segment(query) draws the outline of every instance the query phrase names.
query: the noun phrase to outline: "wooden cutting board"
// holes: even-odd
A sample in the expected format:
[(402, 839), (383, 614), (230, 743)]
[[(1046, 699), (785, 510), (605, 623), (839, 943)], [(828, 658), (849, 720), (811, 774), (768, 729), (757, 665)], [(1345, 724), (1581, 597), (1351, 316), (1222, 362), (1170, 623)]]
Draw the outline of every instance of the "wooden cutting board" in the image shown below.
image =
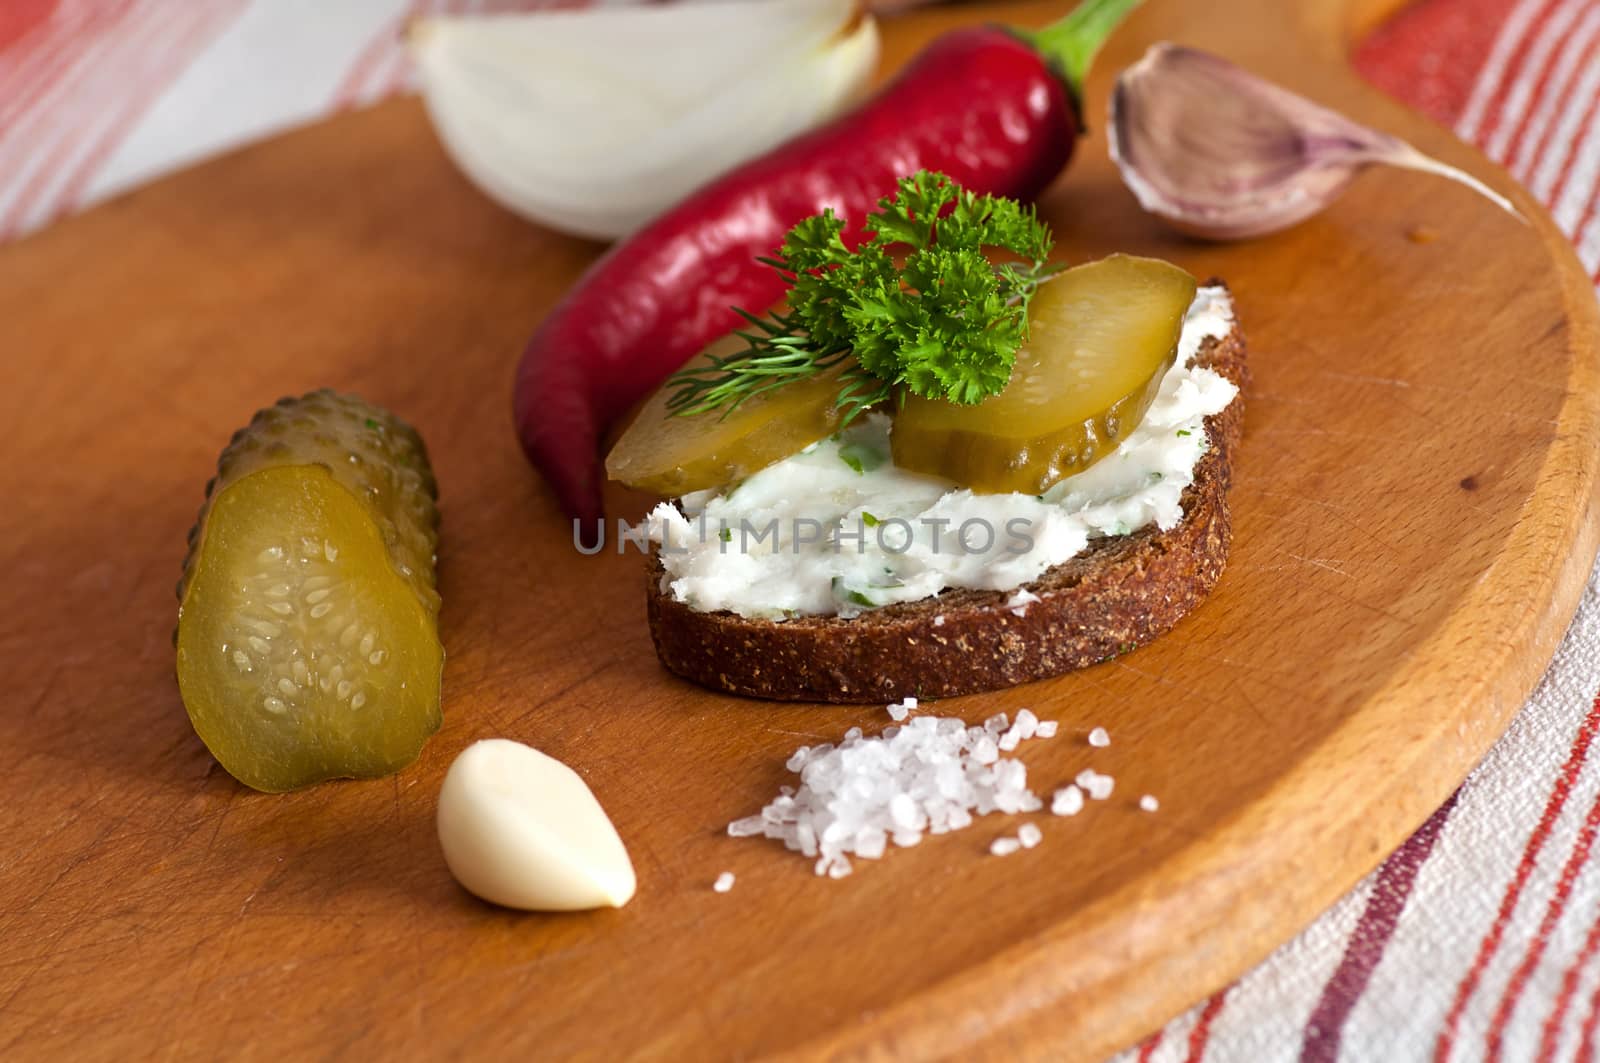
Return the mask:
[[(1045, 793), (1090, 764), (1117, 777), (1115, 797), (1072, 820), (1043, 819), (1043, 846), (1004, 860), (985, 855), (990, 840), (1018, 823), (997, 817), (829, 881), (771, 842), (727, 839), (722, 828), (774, 795), (793, 747), (888, 723), (882, 709), (771, 705), (714, 695), (676, 681), (657, 667), (645, 628), (638, 557), (581, 558), (509, 430), (509, 382), (521, 343), (598, 248), (520, 223), (483, 200), (449, 166), (412, 99), (341, 117), (189, 171), (0, 251), (3, 461), (0, 744), (10, 755), (0, 837), (0, 1054), (12, 1059), (232, 1055), (743, 1058), (797, 1055), (1091, 1059), (1125, 1044), (1246, 969), (1352, 885), (1440, 804), (1501, 732), (1539, 676), (1571, 615), (1596, 549), (1597, 315), (1593, 292), (1553, 226), (1493, 165), (1358, 82), (1343, 58), (1354, 26), (1375, 9), (1334, 0), (1157, 0), (1141, 11), (1100, 62), (1087, 113), (1101, 117), (1110, 73), (1162, 36), (1214, 49), (1465, 166), (1516, 197), (1528, 226), (1439, 179), (1369, 173), (1334, 210), (1288, 234), (1237, 246), (1175, 240), (1135, 209), (1094, 137), (1043, 207), (1069, 257), (1123, 250), (1164, 256), (1232, 282), (1253, 348), (1246, 434), (1236, 469), (1234, 555), (1211, 601), (1155, 646), (1062, 680), (936, 706), (971, 721), (1026, 705), (1063, 724), (1060, 737), (1024, 749), (1033, 785)], [(190, 730), (172, 679), (173, 590), (185, 535), (220, 445), (260, 404), (322, 385), (355, 390), (402, 413), (425, 433), (442, 483), (446, 725), (413, 766), (394, 778), (269, 797), (244, 790), (217, 768)], [(523, 739), (571, 763), (592, 783), (631, 848), (641, 888), (625, 911), (563, 916), (519, 915), (480, 904), (452, 883), (436, 845), (432, 816), (442, 773), (461, 747), (489, 735)], [(891, 67), (943, 28), (984, 17), (1041, 24), (1065, 5), (1033, 3), (925, 12), (885, 27)], [(1096, 724), (1112, 732), (1111, 748), (1091, 751), (1083, 737)], [(709, 888), (722, 870), (738, 873), (729, 895)]]

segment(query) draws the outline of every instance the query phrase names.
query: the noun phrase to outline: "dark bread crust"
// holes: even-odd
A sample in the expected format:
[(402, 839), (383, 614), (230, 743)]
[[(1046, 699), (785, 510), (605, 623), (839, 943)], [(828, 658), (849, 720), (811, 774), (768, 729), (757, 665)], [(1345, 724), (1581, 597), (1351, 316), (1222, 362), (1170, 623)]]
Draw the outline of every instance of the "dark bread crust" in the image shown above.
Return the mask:
[[(936, 598), (883, 607), (849, 620), (832, 617), (805, 617), (778, 622), (748, 619), (729, 612), (699, 613), (663, 593), (660, 562), (652, 557), (648, 569), (648, 616), (658, 656), (670, 670), (705, 687), (765, 699), (846, 703), (891, 701), (910, 695), (934, 699), (999, 689), (1092, 665), (1145, 644), (1169, 630), (1204, 598), (1220, 576), (1232, 537), (1228, 501), (1232, 460), (1242, 429), (1243, 395), (1205, 422), (1211, 445), (1182, 501), (1184, 518), (1166, 533), (1152, 526), (1127, 536), (1094, 540), (1083, 553), (1050, 569), (1026, 588), (1041, 598), (1018, 617), (1005, 604), (1015, 591), (947, 590)], [(1226, 338), (1204, 342), (1194, 363), (1210, 367), (1244, 389), (1248, 381), (1244, 338), (1236, 325)]]

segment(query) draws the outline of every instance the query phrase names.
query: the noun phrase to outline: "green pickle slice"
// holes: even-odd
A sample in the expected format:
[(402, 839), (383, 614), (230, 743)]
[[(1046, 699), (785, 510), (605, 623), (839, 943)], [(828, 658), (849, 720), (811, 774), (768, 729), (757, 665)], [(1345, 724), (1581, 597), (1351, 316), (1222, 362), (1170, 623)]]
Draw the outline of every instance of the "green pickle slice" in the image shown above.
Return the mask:
[(436, 632), (440, 598), (435, 588), (436, 486), (422, 441), (414, 430), (381, 408), (324, 390), (261, 410), (225, 449), (194, 529), (179, 588), (177, 672), (181, 696), (196, 732), (221, 765), (240, 782), (262, 791), (282, 792), (336, 777), (382, 777), (411, 763), (439, 724), (443, 649)]
[[(837, 429), (839, 414), (837, 403), (840, 370), (830, 371), (762, 393), (744, 402), (725, 417), (722, 410), (688, 416), (676, 416), (666, 408), (670, 387), (663, 388), (648, 400), (606, 457), (607, 476), (634, 488), (672, 497), (738, 482), (830, 435)], [(735, 335), (714, 343), (707, 353), (731, 353), (741, 341)]]
[(1162, 377), (1174, 362), (1185, 316), (1198, 288), (1194, 277), (1161, 260), (1116, 255), (1070, 269), (1040, 287), (1029, 306), (1029, 339), (1017, 356), (1010, 381), (1001, 393), (971, 407), (909, 396), (893, 420), (892, 457), (901, 468), (951, 479), (978, 492), (1040, 494), (1064, 477), (1083, 471), (1110, 453), (1140, 421), (1159, 390)]

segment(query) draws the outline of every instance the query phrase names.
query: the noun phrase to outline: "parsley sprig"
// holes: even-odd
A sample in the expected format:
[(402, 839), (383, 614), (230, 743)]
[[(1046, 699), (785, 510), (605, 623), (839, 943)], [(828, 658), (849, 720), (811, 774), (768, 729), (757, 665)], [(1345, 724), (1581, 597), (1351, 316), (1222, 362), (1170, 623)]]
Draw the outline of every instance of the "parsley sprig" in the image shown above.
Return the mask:
[[(863, 228), (872, 235), (852, 251), (844, 241), (845, 223), (829, 209), (793, 227), (775, 258), (761, 260), (781, 272), (790, 286), (787, 310), (762, 318), (739, 308), (750, 327), (738, 333), (746, 347), (673, 376), (667, 408), (681, 416), (721, 410), (724, 417), (748, 399), (795, 381), (838, 369), (840, 389), (837, 401), (845, 424), (863, 411), (904, 393), (975, 405), (1006, 387), (1018, 349), (1028, 336), (1028, 304), (1039, 284), (1056, 270), (1046, 264), (1053, 240), (1034, 210), (1012, 200), (968, 192), (943, 175), (925, 171), (900, 182), (895, 196), (883, 198)], [(1014, 257), (999, 261), (990, 258), (990, 248)]]

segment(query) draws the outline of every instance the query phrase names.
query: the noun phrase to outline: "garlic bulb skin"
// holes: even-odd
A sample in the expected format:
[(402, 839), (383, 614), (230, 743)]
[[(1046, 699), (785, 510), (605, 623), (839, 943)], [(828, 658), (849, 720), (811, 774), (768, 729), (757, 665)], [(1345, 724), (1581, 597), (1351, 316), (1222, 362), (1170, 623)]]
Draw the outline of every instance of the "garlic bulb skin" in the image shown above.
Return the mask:
[(1307, 219), (1334, 201), (1365, 167), (1378, 163), (1435, 173), (1467, 185), (1515, 215), (1510, 202), (1471, 176), (1420, 153), (1402, 140), (1362, 125), (1205, 52), (1164, 42), (1153, 45), (1139, 62), (1119, 75), (1110, 104), (1110, 150), (1125, 182), (1143, 207), (1185, 234), (1213, 240), (1234, 240), (1278, 232)]
[(420, 19), (407, 32), (428, 112), (445, 148), (465, 174), (493, 199), (525, 218), (573, 235), (608, 240), (624, 236), (713, 177), (838, 114), (864, 90), (877, 64), (879, 41), (876, 22), (855, 0), (746, 0), (736, 3), (650, 4), (485, 16), (444, 16)]

